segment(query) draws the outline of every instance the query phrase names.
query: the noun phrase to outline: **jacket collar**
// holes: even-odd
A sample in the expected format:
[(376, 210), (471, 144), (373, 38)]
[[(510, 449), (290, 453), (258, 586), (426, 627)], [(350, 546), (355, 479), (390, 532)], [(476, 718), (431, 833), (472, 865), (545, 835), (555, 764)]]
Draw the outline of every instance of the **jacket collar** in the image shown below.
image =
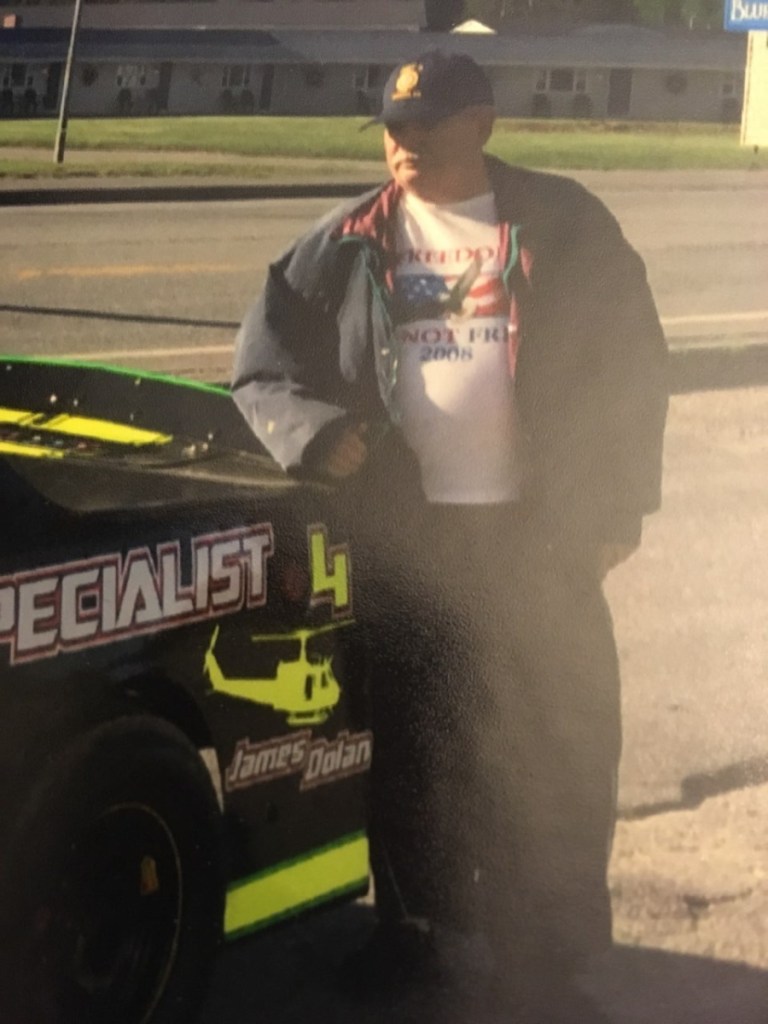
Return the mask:
[(387, 243), (394, 240), (389, 238), (396, 223), (396, 209), (401, 197), (401, 190), (394, 180), (390, 180), (371, 195), (370, 194), (344, 218), (334, 234), (338, 237), (362, 237), (387, 247)]
[[(397, 220), (396, 211), (402, 196), (402, 190), (392, 179), (368, 195), (346, 215), (333, 234), (338, 239), (363, 239), (377, 247), (384, 256), (384, 278), (391, 288), (395, 261)], [(503, 250), (503, 263), (505, 267), (517, 261), (521, 203), (529, 174), (521, 168), (513, 167), (492, 156), (485, 156), (490, 185), (495, 197), (499, 220), (502, 226)], [(523, 270), (528, 277), (528, 266)]]

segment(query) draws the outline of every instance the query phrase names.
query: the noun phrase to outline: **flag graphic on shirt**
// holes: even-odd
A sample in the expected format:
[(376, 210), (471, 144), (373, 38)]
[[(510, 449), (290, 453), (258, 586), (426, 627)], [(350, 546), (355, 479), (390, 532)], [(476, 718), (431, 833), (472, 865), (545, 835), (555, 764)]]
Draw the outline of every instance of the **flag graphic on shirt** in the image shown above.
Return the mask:
[(429, 319), (444, 319), (451, 315), (482, 317), (504, 315), (508, 310), (508, 301), (501, 277), (489, 277), (479, 280), (480, 261), (473, 260), (463, 274), (457, 277), (444, 277), (431, 273), (400, 275), (395, 280), (395, 318), (397, 322), (404, 323)]
[(432, 274), (410, 274), (396, 278), (396, 293), (398, 300), (406, 307), (417, 307), (426, 302), (446, 302), (450, 296), (451, 289), (446, 278)]

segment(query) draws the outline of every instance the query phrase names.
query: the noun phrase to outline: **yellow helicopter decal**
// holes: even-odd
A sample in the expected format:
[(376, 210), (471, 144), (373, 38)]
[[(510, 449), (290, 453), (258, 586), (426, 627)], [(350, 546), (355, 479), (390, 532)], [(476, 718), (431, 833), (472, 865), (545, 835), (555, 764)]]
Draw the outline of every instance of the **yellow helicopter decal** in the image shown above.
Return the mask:
[(214, 629), (205, 658), (204, 666), (214, 691), (268, 707), (285, 714), (288, 726), (302, 726), (320, 724), (326, 721), (338, 703), (341, 695), (341, 689), (332, 667), (332, 656), (323, 655), (310, 658), (307, 649), (308, 641), (321, 634), (352, 624), (352, 619), (313, 628), (301, 628), (285, 633), (251, 636), (253, 643), (261, 642), (298, 640), (300, 645), (299, 657), (291, 660), (279, 660), (275, 677), (265, 678), (227, 678), (222, 671), (214, 651), (219, 632), (219, 625)]

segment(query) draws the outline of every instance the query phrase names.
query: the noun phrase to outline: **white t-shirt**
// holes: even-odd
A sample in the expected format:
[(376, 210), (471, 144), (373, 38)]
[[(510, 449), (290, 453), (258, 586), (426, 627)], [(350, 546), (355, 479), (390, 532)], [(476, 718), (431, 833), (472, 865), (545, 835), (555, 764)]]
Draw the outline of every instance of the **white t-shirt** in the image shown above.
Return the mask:
[(444, 205), (429, 204), (407, 193), (399, 207), (395, 280), (395, 332), (401, 354), (396, 393), (404, 437), (418, 458), (427, 500), (437, 503), (484, 504), (512, 501), (519, 497), (519, 469), (516, 457), (516, 412), (510, 358), (517, 338), (510, 339), (510, 303), (501, 278), (501, 235), (492, 192), (462, 202)]

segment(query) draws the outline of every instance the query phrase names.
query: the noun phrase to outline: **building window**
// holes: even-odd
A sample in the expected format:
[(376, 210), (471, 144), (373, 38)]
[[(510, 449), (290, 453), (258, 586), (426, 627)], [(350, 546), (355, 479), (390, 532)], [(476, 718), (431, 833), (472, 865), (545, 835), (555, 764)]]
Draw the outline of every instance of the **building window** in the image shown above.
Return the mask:
[(240, 65), (233, 65), (223, 69), (221, 84), (223, 88), (241, 88), (250, 85), (250, 76), (251, 70), (250, 66)]
[(684, 72), (676, 71), (667, 75), (665, 81), (665, 87), (668, 92), (674, 95), (681, 95), (686, 92), (688, 83), (687, 76)]
[(304, 70), (304, 78), (306, 86), (310, 88), (317, 88), (323, 85), (324, 79), (324, 71), (321, 65), (317, 64), (310, 64)]
[(377, 89), (382, 83), (382, 69), (380, 65), (367, 65), (369, 66), (357, 68), (354, 73), (354, 86), (355, 90), (370, 90)]
[(543, 69), (538, 72), (535, 87), (535, 92), (586, 92), (586, 71), (567, 68), (555, 68), (553, 69)]
[(118, 65), (116, 76), (116, 83), (119, 88), (133, 88), (145, 86), (147, 79), (147, 69), (145, 65), (131, 64)]
[(258, 103), (258, 109), (262, 111), (270, 110), (272, 97), (275, 70), (274, 65), (265, 65), (262, 72), (260, 91)]
[(87, 64), (82, 66), (80, 74), (82, 84), (86, 87), (90, 87), (94, 85), (98, 79), (98, 69), (93, 65)]
[(552, 69), (549, 74), (549, 87), (550, 91), (563, 92), (572, 92), (574, 89), (574, 84), (575, 76), (573, 70), (569, 69)]

